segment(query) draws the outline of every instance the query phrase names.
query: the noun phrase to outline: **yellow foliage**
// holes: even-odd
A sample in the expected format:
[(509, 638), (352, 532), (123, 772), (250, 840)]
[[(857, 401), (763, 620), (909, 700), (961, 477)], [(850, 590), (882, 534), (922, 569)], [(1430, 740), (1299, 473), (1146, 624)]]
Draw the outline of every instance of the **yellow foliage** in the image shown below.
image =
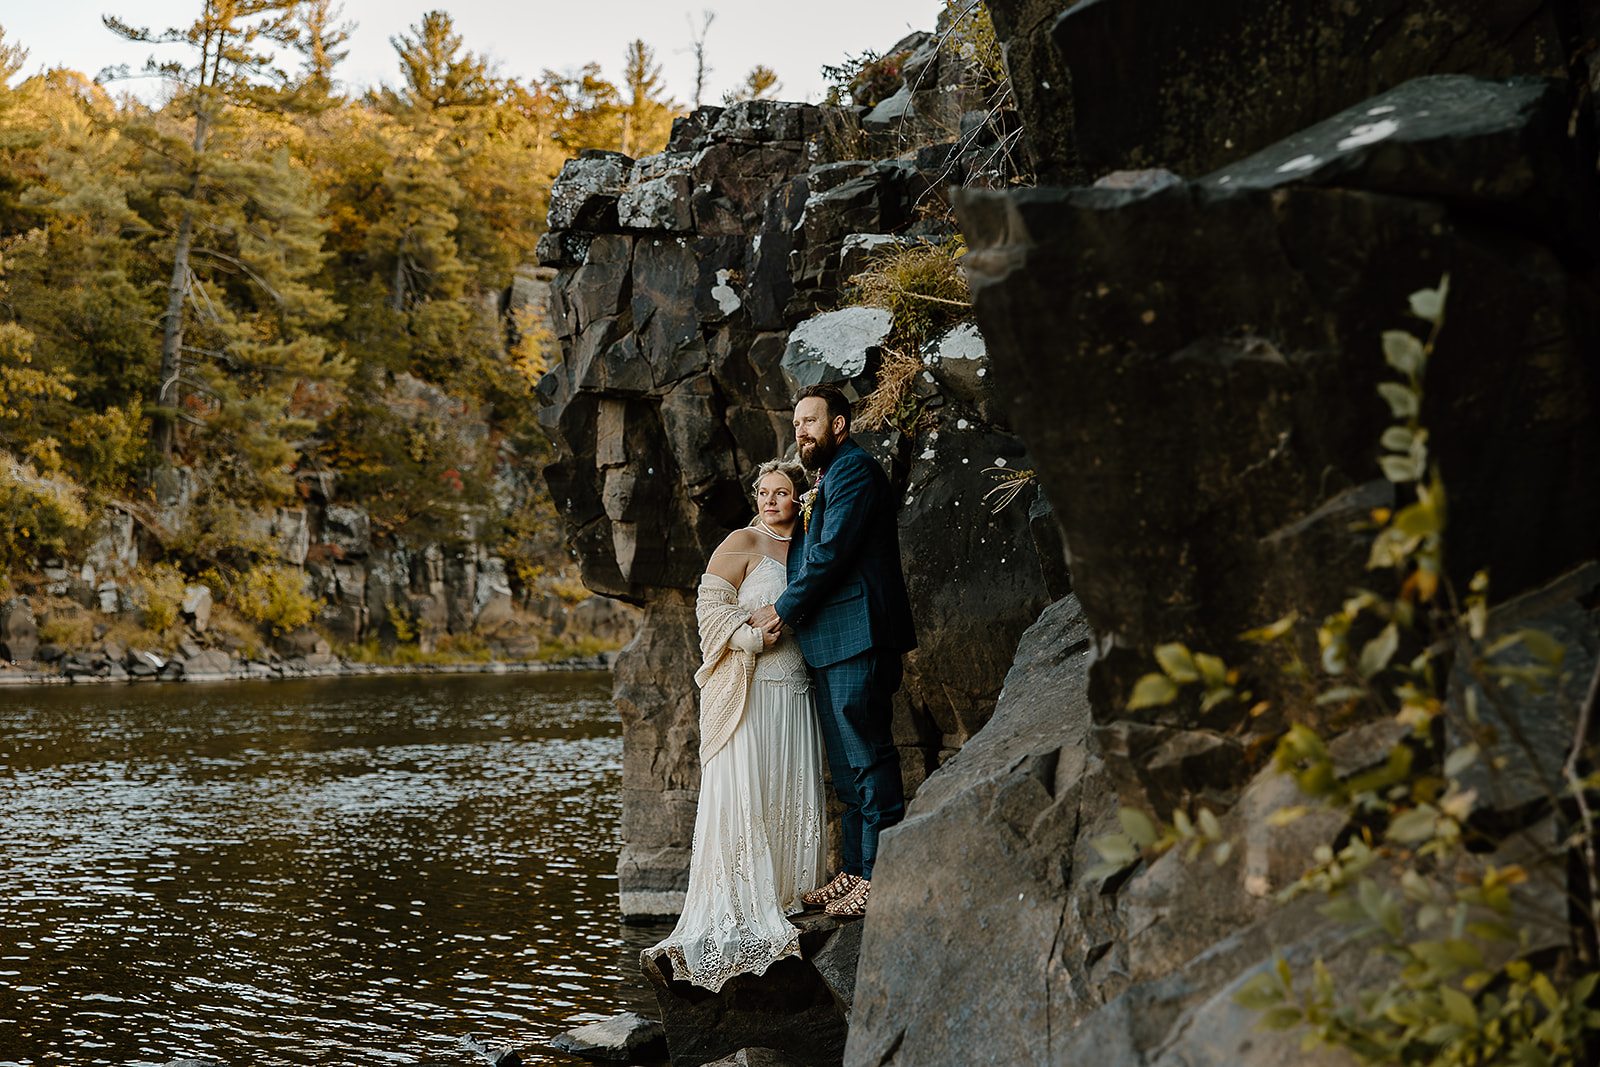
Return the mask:
[(82, 489), (63, 476), (42, 476), (10, 455), (0, 451), (0, 562), (8, 565), (41, 551), (62, 549), (67, 535), (87, 527), (89, 517), (81, 501)]
[(517, 334), (517, 340), (510, 353), (512, 366), (531, 391), (549, 368), (549, 355), (554, 346), (555, 337), (542, 314), (533, 306), (525, 306), (514, 311), (513, 320)]
[(917, 375), (923, 368), (922, 361), (914, 355), (901, 352), (889, 351), (878, 369), (876, 388), (864, 398), (855, 414), (854, 424), (866, 430), (875, 431), (893, 427), (907, 433), (913, 432), (922, 416), (921, 407), (914, 402), (912, 391)]
[(243, 575), (233, 593), (233, 602), (238, 611), (247, 618), (270, 626), (275, 635), (308, 624), (322, 606), (322, 602), (305, 592), (306, 580), (304, 573), (293, 567), (262, 563), (252, 568)]
[(0, 417), (14, 419), (26, 417), (32, 411), (33, 401), (47, 399), (71, 400), (74, 394), (61, 377), (55, 377), (26, 365), (31, 363), (34, 334), (15, 323), (0, 323)]
[(181, 572), (169, 564), (155, 564), (145, 569), (136, 579), (136, 585), (145, 595), (144, 624), (146, 629), (155, 633), (163, 633), (178, 623), (182, 601), (186, 593), (187, 580)]

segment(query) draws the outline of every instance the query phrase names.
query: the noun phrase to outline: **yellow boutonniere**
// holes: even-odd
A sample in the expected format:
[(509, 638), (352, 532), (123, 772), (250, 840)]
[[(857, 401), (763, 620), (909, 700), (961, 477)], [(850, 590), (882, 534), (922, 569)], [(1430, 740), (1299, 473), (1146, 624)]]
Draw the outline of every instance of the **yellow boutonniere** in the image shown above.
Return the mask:
[(818, 492), (817, 488), (813, 488), (802, 495), (802, 526), (803, 532), (809, 532), (809, 524)]

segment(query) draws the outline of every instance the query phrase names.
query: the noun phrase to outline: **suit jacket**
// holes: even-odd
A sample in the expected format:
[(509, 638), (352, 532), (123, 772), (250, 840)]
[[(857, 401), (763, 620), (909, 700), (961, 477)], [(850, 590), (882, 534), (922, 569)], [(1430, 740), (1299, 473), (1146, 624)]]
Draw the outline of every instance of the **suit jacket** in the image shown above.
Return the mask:
[(872, 649), (905, 652), (917, 646), (901, 565), (896, 510), (890, 485), (879, 463), (851, 439), (846, 438), (824, 473), (822, 489), (814, 504), (808, 530), (802, 533), (800, 523), (787, 560), (789, 585), (775, 605), (779, 616), (794, 626), (805, 661), (812, 667), (825, 667)]

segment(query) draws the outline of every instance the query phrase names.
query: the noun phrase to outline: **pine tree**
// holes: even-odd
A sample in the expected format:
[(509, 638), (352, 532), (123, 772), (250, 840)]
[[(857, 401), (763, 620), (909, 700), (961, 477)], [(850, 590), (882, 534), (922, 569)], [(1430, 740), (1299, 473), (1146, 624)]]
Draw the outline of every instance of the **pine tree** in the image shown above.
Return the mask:
[[(481, 107), (496, 102), (503, 94), (503, 85), (492, 73), (486, 60), (470, 52), (463, 51), (463, 39), (454, 32), (452, 17), (444, 11), (431, 11), (424, 15), (422, 22), (410, 28), (411, 36), (403, 34), (390, 39), (400, 58), (400, 67), (406, 86), (403, 95), (384, 89), (389, 101), (402, 100), (405, 107), (441, 110)], [(402, 109), (386, 101), (388, 110), (398, 111)]]
[(334, 93), (333, 69), (348, 56), (348, 49), (338, 50), (348, 43), (354, 24), (342, 21), (342, 6), (335, 5), (335, 0), (303, 0), (294, 16), (294, 46), (304, 57), (301, 77), (295, 87), (294, 104), (297, 109), (319, 114), (340, 102)]
[(292, 162), (280, 116), (292, 104), (291, 79), (271, 66), (272, 47), (296, 44), (298, 0), (206, 0), (193, 25), (156, 34), (107, 16), (106, 26), (130, 41), (185, 47), (187, 60), (149, 61), (145, 68), (179, 87), (173, 102), (159, 112), (132, 110), (117, 123), (117, 132), (135, 147), (128, 205), (147, 227), (153, 251), (170, 267), (159, 376), (153, 407), (159, 453), (170, 460), (176, 448), (178, 420), (204, 427), (246, 462), (235, 466), (245, 491), (268, 496), (287, 491), (295, 449), (289, 440), (307, 433), (311, 425), (290, 413), (293, 391), (301, 379), (338, 378), (348, 371), (312, 330), (338, 317), (338, 307), (311, 281), (323, 263), (321, 205), (305, 171)]
[(735, 89), (727, 92), (724, 97), (724, 103), (730, 104), (742, 101), (762, 99), (774, 99), (781, 86), (775, 71), (764, 65), (758, 64), (749, 71), (743, 84)]
[(622, 128), (619, 148), (623, 153), (636, 157), (651, 154), (663, 149), (670, 134), (671, 119), (678, 106), (664, 95), (660, 64), (656, 62), (653, 50), (642, 40), (636, 39), (627, 47), (624, 80), (628, 100), (621, 110)]

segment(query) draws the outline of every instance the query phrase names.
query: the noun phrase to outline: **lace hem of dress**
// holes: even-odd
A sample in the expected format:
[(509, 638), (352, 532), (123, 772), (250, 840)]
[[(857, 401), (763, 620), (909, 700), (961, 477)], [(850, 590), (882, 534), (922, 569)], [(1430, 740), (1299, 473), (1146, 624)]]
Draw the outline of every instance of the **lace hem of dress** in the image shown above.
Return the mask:
[(801, 955), (798, 931), (781, 947), (765, 940), (741, 938), (735, 958), (730, 961), (717, 952), (709, 937), (706, 942), (702, 968), (697, 972), (690, 968), (681, 945), (667, 945), (666, 954), (671, 963), (672, 977), (677, 980), (686, 981), (715, 993), (730, 979), (739, 974), (764, 975), (771, 965), (786, 957)]

